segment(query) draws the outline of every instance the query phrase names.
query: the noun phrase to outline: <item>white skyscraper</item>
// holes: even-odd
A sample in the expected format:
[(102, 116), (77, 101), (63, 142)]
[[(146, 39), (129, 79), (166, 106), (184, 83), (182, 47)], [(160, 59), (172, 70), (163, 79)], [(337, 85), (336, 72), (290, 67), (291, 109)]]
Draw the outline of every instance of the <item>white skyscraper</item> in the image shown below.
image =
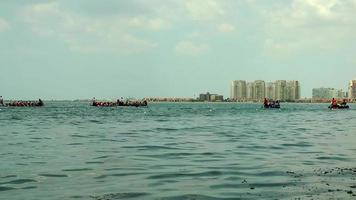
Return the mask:
[(236, 81), (232, 81), (231, 88), (231, 99), (236, 100), (245, 100), (246, 98), (246, 81), (242, 80), (234, 80)]
[(252, 82), (248, 82), (246, 86), (247, 90), (246, 88), (246, 95), (248, 100), (254, 100), (255, 98), (254, 83)]
[(313, 88), (312, 93), (312, 98), (315, 99), (324, 99), (339, 98), (343, 98), (343, 93), (341, 89), (329, 88)]
[(355, 80), (351, 80), (349, 81), (348, 94), (348, 98), (353, 100), (356, 99), (356, 78)]
[(286, 89), (286, 95), (285, 100), (292, 101), (296, 101), (294, 100), (300, 99), (300, 89), (299, 82), (294, 80), (290, 81), (287, 81), (286, 86), (287, 86)]
[(286, 80), (277, 80), (275, 84), (275, 98), (278, 100), (285, 101), (287, 96), (287, 85)]
[(275, 99), (275, 83), (273, 82), (267, 82), (266, 85), (266, 97), (269, 99)]
[(263, 100), (265, 97), (265, 81), (261, 80), (258, 80), (254, 81), (254, 88), (255, 100)]

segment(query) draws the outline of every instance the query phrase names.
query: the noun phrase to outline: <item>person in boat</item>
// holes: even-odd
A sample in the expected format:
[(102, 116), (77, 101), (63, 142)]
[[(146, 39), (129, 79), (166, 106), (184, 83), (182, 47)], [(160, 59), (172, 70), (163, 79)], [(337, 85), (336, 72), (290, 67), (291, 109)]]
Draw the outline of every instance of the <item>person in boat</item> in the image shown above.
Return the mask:
[(347, 100), (345, 99), (344, 98), (341, 104), (341, 106), (345, 107), (347, 104)]
[(0, 96), (0, 105), (3, 106), (4, 104), (3, 98), (4, 97)]
[(332, 109), (333, 108), (337, 107), (337, 102), (335, 98), (332, 98), (331, 105)]
[(274, 106), (279, 108), (280, 107), (280, 103), (278, 99), (275, 104), (276, 105)]
[(94, 96), (92, 99), (92, 106), (97, 106), (98, 105), (96, 101), (96, 98)]
[(269, 102), (267, 98), (264, 98), (264, 106), (265, 108), (269, 107)]
[(42, 100), (40, 99), (39, 98), (37, 106), (38, 105), (39, 106), (43, 106), (44, 104)]
[(123, 106), (124, 104), (123, 100), (122, 102), (122, 96), (120, 101), (120, 99), (117, 99), (117, 106)]

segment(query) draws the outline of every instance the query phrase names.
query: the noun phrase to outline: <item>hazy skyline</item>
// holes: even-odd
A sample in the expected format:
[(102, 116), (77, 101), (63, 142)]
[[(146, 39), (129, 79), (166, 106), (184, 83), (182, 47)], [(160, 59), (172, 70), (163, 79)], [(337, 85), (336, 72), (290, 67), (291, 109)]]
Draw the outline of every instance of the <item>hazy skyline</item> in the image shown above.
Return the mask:
[(302, 97), (311, 97), (312, 88), (331, 87), (346, 90), (348, 81), (356, 77), (356, 0), (210, 0), (136, 0), (124, 1), (108, 0), (104, 1), (68, 0), (54, 1), (28, 0), (0, 1), (0, 93), (4, 98), (33, 99), (40, 97), (46, 99), (72, 99), (97, 97), (101, 98), (126, 97), (174, 96), (195, 97), (204, 92), (218, 93), (228, 97), (230, 92), (230, 85), (232, 80), (296, 80), (300, 81)]

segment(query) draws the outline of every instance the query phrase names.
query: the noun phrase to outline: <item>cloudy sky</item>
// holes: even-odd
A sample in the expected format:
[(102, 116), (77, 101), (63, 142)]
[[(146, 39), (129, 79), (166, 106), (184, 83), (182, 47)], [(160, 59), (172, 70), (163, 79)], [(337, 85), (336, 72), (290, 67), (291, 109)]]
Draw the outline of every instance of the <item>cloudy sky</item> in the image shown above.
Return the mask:
[(6, 98), (15, 98), (24, 99), (41, 97), (47, 99), (100, 98), (162, 96), (181, 96), (192, 97), (207, 91), (229, 95), (230, 81), (239, 79), (248, 80), (262, 79), (267, 81), (281, 79), (300, 80), (303, 97), (311, 97), (311, 88), (324, 86), (346, 89), (348, 80), (356, 78), (356, 0), (129, 0), (125, 1), (111, 0), (65, 0), (57, 1), (27, 0), (7, 1), (0, 1), (0, 93)]

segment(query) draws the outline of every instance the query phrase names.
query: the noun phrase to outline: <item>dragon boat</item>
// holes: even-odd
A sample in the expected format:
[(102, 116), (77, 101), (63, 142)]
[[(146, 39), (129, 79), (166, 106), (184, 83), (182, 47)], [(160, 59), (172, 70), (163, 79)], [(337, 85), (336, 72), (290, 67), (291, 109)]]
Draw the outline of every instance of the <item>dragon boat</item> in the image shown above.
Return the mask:
[(39, 107), (44, 106), (44, 102), (40, 99), (37, 101), (12, 101), (8, 103), (6, 103), (0, 104), (0, 106), (13, 107)]
[(125, 102), (119, 101), (115, 102), (105, 101), (93, 101), (91, 105), (91, 106), (100, 107), (112, 107), (125, 106), (129, 106), (138, 107), (147, 106), (148, 104), (146, 100), (142, 101), (129, 101)]

